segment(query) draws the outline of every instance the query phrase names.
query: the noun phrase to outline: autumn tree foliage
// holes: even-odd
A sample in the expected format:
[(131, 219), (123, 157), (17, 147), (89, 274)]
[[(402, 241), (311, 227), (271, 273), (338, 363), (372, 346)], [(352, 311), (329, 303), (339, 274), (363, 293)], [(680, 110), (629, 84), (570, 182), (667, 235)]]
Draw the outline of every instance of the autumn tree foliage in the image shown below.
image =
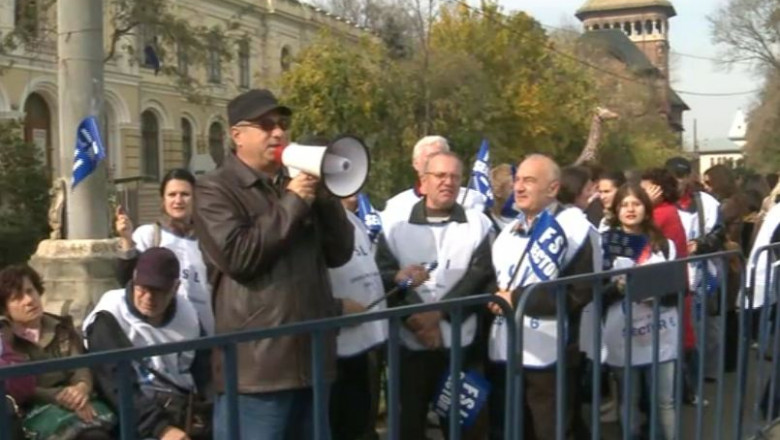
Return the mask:
[(283, 99), (297, 110), (294, 123), (294, 136), (309, 133), (332, 135), (347, 132), (363, 136), (371, 149), (372, 166), (369, 190), (379, 201), (409, 186), (414, 178), (410, 164), (412, 146), (422, 135), (435, 134), (445, 135), (469, 167), (482, 138), (490, 140), (492, 163), (515, 162), (532, 151), (549, 154), (562, 164), (572, 163), (584, 147), (595, 106), (631, 102), (632, 112), (625, 111), (620, 122), (606, 127), (604, 135), (605, 153), (599, 156), (615, 166), (654, 165), (665, 159), (677, 142), (645, 86), (631, 83), (615, 88), (598, 73), (577, 60), (575, 43), (554, 40), (538, 21), (522, 12), (505, 13), (496, 3), (484, 2), (478, 7), (444, 1), (426, 20), (418, 11), (410, 12), (412, 28), (401, 33), (414, 39), (414, 50), (406, 56), (398, 56), (397, 48), (379, 33), (354, 44), (337, 35), (325, 34), (299, 55), (294, 66), (283, 78)]

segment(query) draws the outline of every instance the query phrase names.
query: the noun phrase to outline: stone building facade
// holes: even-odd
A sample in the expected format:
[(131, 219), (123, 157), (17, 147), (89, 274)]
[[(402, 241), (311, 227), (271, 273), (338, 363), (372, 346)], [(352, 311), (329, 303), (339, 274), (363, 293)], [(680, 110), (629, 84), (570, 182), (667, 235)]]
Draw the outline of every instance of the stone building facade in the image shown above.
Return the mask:
[[(126, 46), (141, 47), (150, 36), (141, 27), (118, 42), (119, 52), (115, 59), (106, 63), (103, 100), (98, 106), (102, 107), (101, 128), (107, 151), (110, 181), (118, 183), (119, 192), (132, 199), (131, 214), (138, 222), (151, 221), (159, 212), (157, 182), (168, 169), (185, 166), (197, 174), (212, 169), (221, 158), (229, 141), (224, 106), (232, 97), (249, 88), (264, 87), (278, 90), (280, 76), (294, 57), (324, 28), (331, 29), (354, 41), (368, 33), (350, 22), (295, 0), (169, 0), (172, 12), (193, 24), (211, 26), (236, 19), (247, 37), (237, 48), (231, 63), (210, 62), (205, 68), (189, 74), (198, 77), (208, 86), (200, 92), (210, 97), (208, 105), (195, 104), (189, 101), (166, 75), (159, 75), (139, 57), (121, 49)], [(0, 65), (5, 66), (0, 77), (0, 118), (23, 120), (25, 139), (36, 145), (53, 176), (67, 175), (72, 163), (59, 164), (60, 148), (72, 149), (74, 145), (59, 145), (56, 31), (56, 7), (52, 6), (35, 21), (42, 30), (37, 41), (0, 57)], [(22, 24), (20, 10), (43, 3), (32, 0), (0, 0), (0, 32), (4, 34)], [(106, 2), (106, 42), (112, 30), (110, 2)], [(147, 183), (138, 182), (139, 177), (147, 177)]]

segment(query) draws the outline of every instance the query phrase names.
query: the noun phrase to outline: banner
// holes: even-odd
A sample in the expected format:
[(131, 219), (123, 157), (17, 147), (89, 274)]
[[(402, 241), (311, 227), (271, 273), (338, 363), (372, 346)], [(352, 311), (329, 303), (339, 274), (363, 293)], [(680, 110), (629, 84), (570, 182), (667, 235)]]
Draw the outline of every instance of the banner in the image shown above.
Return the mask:
[(358, 200), (358, 211), (357, 215), (365, 225), (368, 231), (369, 240), (373, 243), (376, 243), (382, 230), (382, 224), (381, 219), (374, 207), (372, 205), (368, 197), (365, 193), (361, 192), (357, 194)]
[(485, 207), (488, 208), (492, 207), (494, 203), (494, 198), (490, 178), (490, 161), (489, 144), (487, 140), (483, 139), (473, 167), (469, 184), (470, 188), (480, 193), (485, 199)]
[[(473, 426), (482, 408), (485, 406), (491, 387), (490, 383), (478, 372), (471, 370), (460, 373), (461, 382), (460, 405), (460, 423), (465, 429)], [(452, 393), (451, 375), (448, 368), (443, 377), (433, 400), (434, 412), (443, 419), (448, 419), (451, 405), (453, 400)]]
[(74, 162), (73, 167), (72, 188), (89, 176), (97, 167), (100, 161), (105, 158), (105, 151), (98, 127), (97, 119), (93, 116), (87, 116), (79, 125), (77, 129), (77, 133)]

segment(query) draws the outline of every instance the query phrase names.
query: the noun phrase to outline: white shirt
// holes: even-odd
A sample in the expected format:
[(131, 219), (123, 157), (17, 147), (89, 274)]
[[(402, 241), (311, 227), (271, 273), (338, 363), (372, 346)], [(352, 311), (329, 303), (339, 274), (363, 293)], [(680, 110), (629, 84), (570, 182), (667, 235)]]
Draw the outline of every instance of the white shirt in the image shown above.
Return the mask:
[[(207, 335), (213, 335), (215, 326), (211, 292), (211, 287), (208, 282), (206, 265), (204, 261), (196, 239), (178, 236), (161, 227), (160, 232), (160, 241), (159, 246), (170, 249), (178, 257), (181, 272), (180, 285), (177, 293), (190, 301), (197, 311), (202, 325)], [(154, 245), (154, 231), (155, 227), (152, 223), (138, 227), (133, 234), (133, 239), (139, 252), (143, 252)]]

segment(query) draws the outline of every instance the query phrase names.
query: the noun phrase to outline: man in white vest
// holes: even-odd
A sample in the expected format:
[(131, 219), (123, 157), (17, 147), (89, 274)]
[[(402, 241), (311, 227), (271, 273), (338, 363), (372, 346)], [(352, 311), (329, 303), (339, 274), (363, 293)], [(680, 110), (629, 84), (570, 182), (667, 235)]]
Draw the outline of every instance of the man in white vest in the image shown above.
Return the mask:
[[(106, 292), (83, 323), (83, 332), (89, 353), (133, 347), (143, 347), (195, 339), (205, 335), (196, 310), (186, 297), (177, 296), (181, 266), (176, 256), (171, 250), (161, 247), (151, 247), (139, 255), (132, 282), (123, 288)], [(186, 422), (183, 417), (191, 408), (190, 393), (197, 392), (204, 396), (210, 377), (210, 351), (197, 352), (187, 351), (150, 357), (133, 363), (135, 376), (127, 379), (132, 381), (134, 413), (139, 438), (153, 438), (163, 440), (185, 440), (191, 437), (184, 431)], [(114, 411), (119, 409), (119, 379), (116, 365), (103, 364), (92, 369), (99, 388)], [(210, 424), (210, 420), (200, 420)]]
[[(494, 287), (492, 264), (490, 260), (490, 232), (492, 225), (488, 218), (480, 212), (463, 208), (457, 201), (458, 189), (463, 176), (463, 165), (457, 156), (449, 152), (439, 152), (430, 156), (423, 168), (421, 186), (425, 197), (412, 207), (405, 220), (385, 225), (384, 236), (380, 238), (376, 257), (385, 288), (389, 289), (410, 279), (412, 287), (387, 299), (390, 307), (441, 301), (485, 293)], [(448, 351), (451, 346), (451, 327), (447, 314), (440, 311), (413, 314), (405, 320), (401, 332), (401, 439), (424, 439), (428, 406), (443, 379), (449, 363)], [(478, 319), (473, 310), (465, 310), (461, 333), (461, 347), (468, 347), (474, 342)], [(467, 349), (464, 353), (464, 371), (471, 364), (472, 356)], [(422, 264), (437, 262), (437, 266), (428, 274)], [(464, 432), (465, 438), (476, 434), (474, 429)]]
[[(359, 440), (368, 435), (370, 430), (378, 396), (372, 395), (372, 391), (379, 388), (375, 384), (379, 380), (377, 368), (373, 365), (372, 352), (383, 344), (387, 338), (387, 322), (383, 320), (366, 322), (357, 326), (341, 328), (337, 338), (337, 376), (331, 390), (330, 401), (330, 421), (332, 439)], [(375, 258), (375, 245), (370, 238), (368, 229), (361, 219), (355, 214), (357, 210), (357, 195), (340, 200), (346, 211), (347, 218), (354, 226), (354, 254), (350, 261), (341, 267), (329, 269), (329, 276), (334, 298), (342, 302), (342, 309), (347, 313), (355, 313), (365, 311), (366, 306), (384, 296), (384, 289)], [(370, 310), (375, 311), (385, 307), (384, 301)]]
[[(677, 203), (678, 211), (688, 239), (688, 257), (723, 251), (726, 238), (726, 229), (722, 219), (720, 204), (713, 196), (704, 191), (697, 190), (694, 185), (691, 162), (682, 157), (673, 157), (666, 162), (666, 168), (677, 179), (680, 197)], [(698, 362), (705, 362), (705, 377), (714, 380), (717, 376), (717, 362), (720, 342), (719, 303), (720, 281), (724, 278), (718, 271), (715, 261), (689, 263), (689, 285), (696, 301), (692, 311), (693, 315), (694, 331), (698, 338), (704, 338), (704, 351), (694, 355), (696, 359), (688, 360), (691, 374), (685, 376), (694, 383), (688, 384), (695, 387), (698, 382)], [(710, 313), (704, 335), (700, 334), (701, 313)], [(684, 400), (696, 399), (687, 392)]]
[[(402, 221), (407, 219), (412, 208), (424, 195), (421, 182), (424, 171), (424, 166), (431, 155), (442, 152), (450, 152), (450, 147), (445, 137), (433, 135), (421, 138), (414, 146), (412, 157), (412, 165), (419, 178), (413, 187), (397, 194), (386, 201), (385, 210), (381, 213), (383, 224), (388, 224), (396, 220)], [(459, 187), (457, 201), (466, 209), (473, 209), (483, 212), (485, 207), (485, 199), (477, 190), (468, 190), (464, 187)]]
[[(547, 156), (535, 154), (527, 157), (518, 167), (514, 187), (514, 197), (520, 212), (517, 219), (505, 227), (493, 245), (492, 256), (498, 287), (497, 294), (516, 307), (524, 290), (533, 284), (569, 276), (591, 273), (596, 270), (594, 256), (601, 250), (593, 248), (593, 228), (581, 210), (575, 207), (563, 207), (556, 200), (560, 186), (561, 171), (555, 162)], [(567, 310), (562, 312), (567, 321), (568, 335), (557, 335), (557, 299), (554, 291), (536, 290), (525, 303), (523, 324), (524, 328), (522, 362), (524, 367), (525, 393), (523, 397), (527, 413), (531, 415), (525, 419), (525, 439), (536, 440), (555, 438), (558, 425), (564, 430), (566, 438), (588, 438), (587, 429), (581, 418), (580, 398), (576, 384), (579, 358), (578, 334), (581, 311), (592, 299), (591, 282), (569, 284), (566, 288)], [(507, 353), (505, 318), (498, 307), (491, 305), (491, 310), (497, 315), (491, 330), (489, 352), (491, 362), (489, 380), (500, 390), (507, 356), (512, 354)], [(556, 411), (556, 363), (559, 357), (557, 346), (559, 337), (566, 338), (566, 419), (558, 421)], [(501, 392), (492, 392), (490, 401), (491, 415), (491, 439), (503, 438), (503, 397)]]

